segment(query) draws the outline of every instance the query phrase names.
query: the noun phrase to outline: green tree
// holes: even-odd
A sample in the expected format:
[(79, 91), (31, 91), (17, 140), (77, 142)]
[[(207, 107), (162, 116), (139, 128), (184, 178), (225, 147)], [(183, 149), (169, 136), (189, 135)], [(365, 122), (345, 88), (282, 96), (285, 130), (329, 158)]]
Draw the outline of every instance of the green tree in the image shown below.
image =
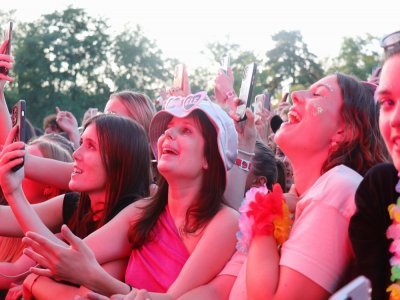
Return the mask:
[(63, 109), (71, 110), (78, 119), (88, 107), (98, 107), (102, 108), (110, 93), (110, 88), (106, 83), (109, 72), (109, 65), (107, 61), (107, 50), (110, 43), (110, 39), (107, 33), (107, 25), (104, 20), (91, 18), (83, 9), (69, 8), (63, 11), (45, 15), (33, 23), (20, 24), (19, 34), (14, 55), (15, 59), (14, 73), (15, 81), (15, 87), (20, 98), (25, 98), (27, 102), (27, 114), (29, 118), (35, 125), (40, 126), (43, 117), (55, 111), (55, 106), (59, 106)]
[(332, 60), (332, 65), (328, 68), (328, 73), (332, 73), (337, 71), (347, 74), (354, 75), (360, 79), (367, 80), (372, 71), (380, 63), (379, 47), (373, 44), (377, 45), (378, 38), (368, 34), (364, 37), (347, 37), (343, 39), (339, 55)]
[(263, 75), (265, 79), (265, 87), (273, 94), (278, 92), (281, 86), (281, 83), (291, 81), (292, 85), (308, 86), (318, 80), (323, 76), (323, 71), (321, 66), (317, 61), (317, 57), (310, 52), (299, 31), (281, 31), (271, 37), (275, 43), (275, 47), (266, 53), (267, 62), (266, 60), (265, 70)]
[[(234, 88), (237, 93), (239, 93), (241, 83), (242, 79), (242, 74), (245, 66), (252, 62), (256, 62), (259, 68), (261, 64), (261, 59), (256, 57), (252, 51), (245, 51), (241, 49), (240, 45), (230, 42), (228, 36), (225, 42), (215, 42), (207, 44), (206, 49), (202, 53), (210, 58), (210, 64), (215, 71), (219, 67), (221, 62), (221, 58), (225, 55), (229, 55), (230, 59), (230, 65), (232, 69), (235, 79), (234, 84)], [(262, 91), (263, 88), (258, 78), (260, 72), (257, 72), (256, 77), (256, 81), (255, 86), (253, 91), (253, 95)], [(209, 74), (208, 82), (211, 82), (213, 85), (213, 80), (215, 76), (215, 72)], [(214, 88), (212, 86), (208, 88)]]
[(162, 58), (162, 52), (154, 42), (145, 37), (143, 32), (139, 26), (133, 29), (127, 28), (115, 38), (112, 49), (113, 61), (113, 79), (116, 89), (120, 90), (125, 89), (131, 89), (147, 93), (151, 97), (155, 97), (155, 90), (163, 86), (168, 79), (172, 80), (174, 67), (173, 63), (176, 63), (176, 59), (170, 62)]

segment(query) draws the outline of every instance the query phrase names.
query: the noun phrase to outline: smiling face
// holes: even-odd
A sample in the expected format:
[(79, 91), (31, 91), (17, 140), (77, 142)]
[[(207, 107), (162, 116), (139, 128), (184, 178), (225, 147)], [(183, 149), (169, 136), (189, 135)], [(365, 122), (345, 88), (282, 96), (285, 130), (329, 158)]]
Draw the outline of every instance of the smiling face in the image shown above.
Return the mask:
[(204, 153), (204, 146), (205, 142), (199, 124), (191, 115), (185, 118), (179, 118), (173, 117), (169, 123), (165, 132), (158, 140), (158, 169), (161, 174), (168, 179), (168, 175), (171, 174), (174, 176), (194, 178), (203, 174), (202, 170), (206, 169), (208, 166)]
[(376, 93), (380, 106), (379, 123), (380, 130), (388, 150), (393, 160), (393, 162), (397, 170), (400, 170), (400, 86), (399, 82), (400, 74), (400, 54), (397, 54), (386, 61), (382, 69), (378, 89)]
[(104, 165), (100, 155), (101, 148), (99, 144), (96, 127), (94, 123), (92, 123), (86, 128), (81, 137), (81, 145), (73, 154), (74, 160), (75, 158), (74, 169), (69, 183), (69, 187), (72, 191), (87, 192), (92, 200), (97, 196), (104, 201), (106, 188), (106, 174)]
[(336, 134), (341, 127), (343, 122), (340, 113), (341, 108), (343, 101), (340, 88), (338, 84), (336, 76), (332, 75), (324, 78), (315, 83), (307, 90), (293, 92), (291, 96), (293, 100), (293, 105), (290, 109), (288, 115), (288, 121), (282, 124), (275, 136), (275, 141), (283, 151), (291, 160), (302, 159), (306, 159), (313, 155), (320, 154), (327, 156), (328, 151)]

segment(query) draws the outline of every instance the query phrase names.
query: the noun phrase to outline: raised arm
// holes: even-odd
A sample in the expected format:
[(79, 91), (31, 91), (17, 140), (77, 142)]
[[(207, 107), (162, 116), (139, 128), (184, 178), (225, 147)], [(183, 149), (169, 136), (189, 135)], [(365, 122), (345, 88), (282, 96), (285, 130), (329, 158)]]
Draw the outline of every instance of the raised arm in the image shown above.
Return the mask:
[[(24, 233), (30, 230), (40, 233), (46, 236), (57, 243), (60, 243), (60, 240), (54, 236), (52, 232), (49, 230), (29, 203), (26, 198), (21, 186), (24, 170), (24, 166), (15, 172), (11, 169), (22, 163), (25, 152), (23, 142), (10, 143), (16, 133), (17, 128), (14, 127), (7, 138), (6, 144), (0, 154), (0, 183), (2, 188), (3, 194), (10, 206), (21, 228)], [(59, 223), (62, 223), (62, 210), (61, 208), (59, 214), (50, 217), (52, 221), (55, 221), (54, 217), (60, 217)], [(56, 225), (52, 223), (51, 226)]]
[(33, 180), (51, 185), (64, 190), (69, 190), (68, 186), (71, 176), (73, 169), (73, 163), (64, 162), (52, 159), (32, 155), (26, 152), (25, 157), (25, 176)]
[[(256, 132), (254, 122), (254, 116), (251, 111), (247, 108), (246, 115), (247, 117), (246, 121), (239, 123), (235, 122), (237, 133), (238, 131), (238, 155), (237, 157), (246, 163), (251, 161), (254, 155), (255, 146), (256, 142)], [(228, 173), (228, 177), (227, 186), (224, 195), (225, 198), (232, 207), (238, 210), (243, 199), (244, 195), (246, 182), (249, 171), (234, 164), (232, 168)]]
[[(4, 89), (7, 82), (11, 82), (14, 80), (7, 75), (0, 73), (0, 145), (4, 144), (8, 134), (11, 129), (11, 121), (9, 112), (4, 94)], [(10, 55), (3, 54), (8, 42), (9, 41), (5, 41), (0, 47), (0, 67), (5, 67), (11, 70), (13, 61)]]

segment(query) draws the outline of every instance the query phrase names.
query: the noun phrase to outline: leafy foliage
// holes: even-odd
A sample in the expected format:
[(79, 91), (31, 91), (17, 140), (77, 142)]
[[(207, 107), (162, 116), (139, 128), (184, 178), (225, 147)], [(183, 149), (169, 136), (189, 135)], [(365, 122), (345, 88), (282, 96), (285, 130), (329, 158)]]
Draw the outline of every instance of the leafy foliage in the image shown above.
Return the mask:
[[(14, 26), (13, 51), (15, 62), (12, 75), (16, 81), (5, 92), (9, 107), (19, 99), (27, 99), (27, 116), (35, 125), (40, 126), (44, 117), (55, 112), (55, 106), (71, 111), (79, 119), (88, 107), (102, 108), (112, 91), (128, 89), (144, 92), (154, 99), (158, 96), (158, 88), (171, 85), (175, 65), (180, 62), (175, 58), (166, 58), (155, 42), (147, 38), (140, 27), (126, 27), (114, 37), (109, 34), (107, 22), (100, 18), (96, 19), (88, 15), (83, 9), (69, 7), (63, 11), (56, 11), (29, 23), (18, 23)], [(257, 77), (253, 95), (266, 91), (273, 94), (275, 98), (280, 98), (280, 93), (283, 82), (290, 82), (292, 87), (306, 88), (324, 75), (323, 67), (314, 54), (310, 52), (299, 31), (281, 31), (272, 36), (275, 46), (267, 51), (264, 56), (258, 57), (251, 51), (241, 49), (240, 45), (230, 41), (229, 37), (222, 41), (210, 42), (201, 53), (209, 60), (208, 66), (195, 69), (189, 75), (192, 92), (207, 90), (212, 95), (214, 78), (222, 56), (229, 54), (235, 79), (234, 88), (239, 92), (244, 66), (254, 61), (258, 64)], [(336, 71), (354, 75), (365, 80), (379, 61), (379, 56), (374, 47), (375, 37), (368, 35), (364, 38), (345, 38), (338, 56), (331, 59), (331, 66), (325, 68), (327, 74)], [(0, 11), (0, 23), (4, 24), (14, 16), (14, 12), (4, 12)], [(184, 62), (190, 68), (190, 62)]]

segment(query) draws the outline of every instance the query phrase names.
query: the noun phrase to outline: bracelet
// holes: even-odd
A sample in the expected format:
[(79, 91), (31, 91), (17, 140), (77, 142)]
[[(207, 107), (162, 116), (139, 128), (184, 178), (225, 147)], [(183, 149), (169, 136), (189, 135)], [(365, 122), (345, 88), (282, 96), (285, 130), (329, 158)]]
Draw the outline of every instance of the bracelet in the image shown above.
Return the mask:
[(239, 149), (238, 148), (238, 152), (252, 157), (256, 155), (255, 154), (254, 152), (249, 152)]
[(250, 171), (252, 165), (250, 161), (239, 158), (236, 158), (235, 164), (241, 169), (246, 172)]
[(229, 99), (235, 96), (235, 92), (231, 90), (227, 92), (226, 93), (226, 99)]

